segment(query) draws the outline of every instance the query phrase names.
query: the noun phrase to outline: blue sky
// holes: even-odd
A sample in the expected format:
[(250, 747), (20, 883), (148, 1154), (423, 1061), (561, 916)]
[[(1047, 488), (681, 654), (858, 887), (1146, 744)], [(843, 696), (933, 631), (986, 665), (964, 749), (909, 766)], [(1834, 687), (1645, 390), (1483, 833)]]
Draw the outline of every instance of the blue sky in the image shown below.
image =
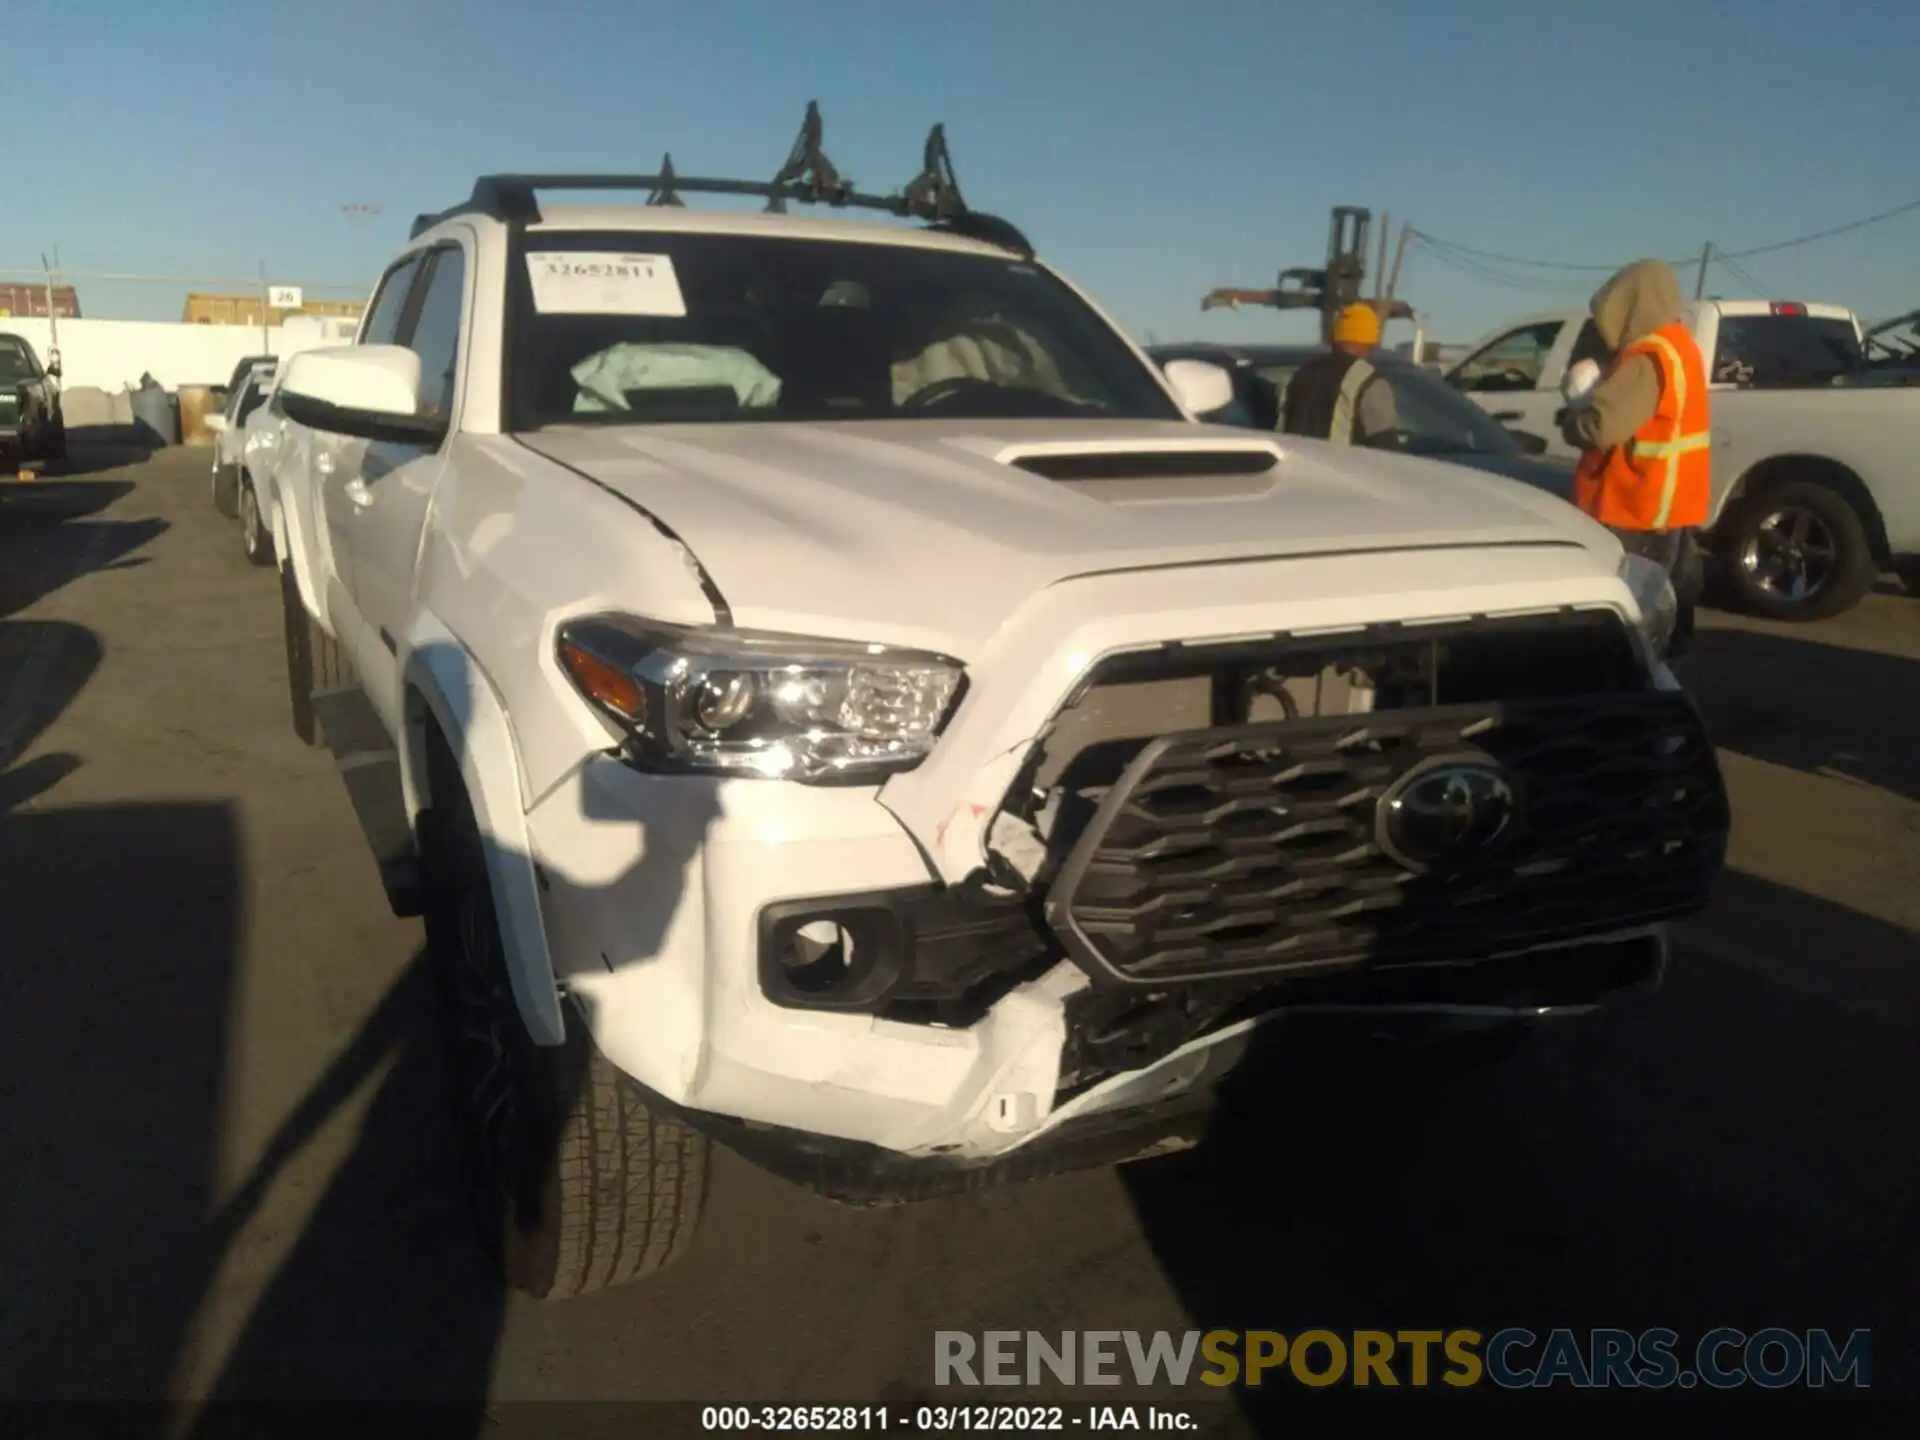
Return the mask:
[[(1199, 297), (1216, 284), (1267, 285), (1281, 266), (1319, 263), (1332, 204), (1360, 203), (1453, 243), (1584, 265), (1768, 244), (1920, 198), (1908, 128), (1920, 9), (1883, 0), (1348, 0), (1106, 0), (975, 0), (939, 5), (838, 0), (336, 0), (324, 5), (64, 0), (13, 15), (0, 105), (15, 157), (0, 195), (0, 267), (33, 266), (56, 246), (67, 270), (251, 276), (263, 260), (279, 280), (368, 282), (417, 211), (451, 204), (486, 169), (650, 169), (669, 148), (682, 172), (769, 175), (783, 160), (808, 98), (822, 101), (828, 154), (866, 189), (889, 190), (912, 176), (927, 125), (944, 120), (968, 200), (1023, 225), (1046, 257), (1088, 287), (1135, 333), (1172, 338), (1305, 338), (1311, 319), (1265, 311), (1199, 313)], [(1775, 295), (1846, 302), (1871, 316), (1920, 304), (1920, 211), (1851, 235), (1751, 260), (1746, 268)], [(1599, 275), (1496, 267), (1517, 289), (1414, 250), (1400, 290), (1432, 319), (1428, 335), (1459, 342), (1526, 310), (1582, 304)], [(177, 316), (181, 289), (96, 282), (81, 285), (87, 313), (144, 318)], [(1752, 293), (1722, 270), (1709, 293)], [(373, 218), (343, 215), (347, 203), (381, 206)]]

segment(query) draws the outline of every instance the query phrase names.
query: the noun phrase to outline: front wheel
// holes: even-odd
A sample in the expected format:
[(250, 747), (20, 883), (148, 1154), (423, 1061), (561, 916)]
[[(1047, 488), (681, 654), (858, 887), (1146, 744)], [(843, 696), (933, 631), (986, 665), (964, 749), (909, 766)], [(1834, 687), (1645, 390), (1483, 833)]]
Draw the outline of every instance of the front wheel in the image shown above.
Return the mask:
[(655, 1111), (577, 1030), (559, 1048), (533, 1045), (512, 996), (478, 829), (450, 755), (436, 737), (429, 761), (430, 809), (418, 816), (428, 944), (435, 977), (454, 1128), (476, 1232), (512, 1286), (538, 1298), (567, 1298), (653, 1274), (680, 1256), (691, 1242), (703, 1210), (709, 1161), (706, 1137)]
[(273, 563), (275, 556), (272, 538), (265, 528), (257, 496), (250, 478), (242, 476), (238, 498), (239, 518), (243, 552), (252, 565), (264, 567)]
[(1843, 495), (1827, 486), (1811, 481), (1790, 481), (1741, 500), (1717, 539), (1722, 572), (1733, 603), (1750, 614), (1781, 621), (1806, 622), (1829, 618), (1854, 608), (1873, 585), (1878, 570), (1861, 516)]
[(211, 477), (211, 495), (213, 507), (220, 516), (233, 520), (238, 515), (238, 475), (235, 467), (215, 460)]

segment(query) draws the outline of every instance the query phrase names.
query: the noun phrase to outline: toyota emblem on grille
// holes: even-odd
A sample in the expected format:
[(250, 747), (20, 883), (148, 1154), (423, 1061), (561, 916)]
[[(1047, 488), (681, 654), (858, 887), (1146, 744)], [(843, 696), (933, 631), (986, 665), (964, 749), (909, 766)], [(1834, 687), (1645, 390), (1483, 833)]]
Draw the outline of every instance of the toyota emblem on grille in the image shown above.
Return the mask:
[(1501, 765), (1486, 756), (1453, 756), (1430, 759), (1395, 780), (1378, 802), (1376, 832), (1381, 849), (1406, 868), (1418, 871), (1467, 865), (1504, 847), (1521, 825), (1521, 805), (1517, 782)]

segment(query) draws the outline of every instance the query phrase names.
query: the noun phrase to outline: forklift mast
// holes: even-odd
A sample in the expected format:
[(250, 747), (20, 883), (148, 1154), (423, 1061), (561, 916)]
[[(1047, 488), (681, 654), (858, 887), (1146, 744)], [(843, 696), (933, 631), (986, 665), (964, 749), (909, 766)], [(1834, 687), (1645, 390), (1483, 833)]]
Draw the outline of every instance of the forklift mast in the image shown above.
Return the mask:
[[(1335, 319), (1344, 307), (1362, 300), (1372, 216), (1368, 208), (1338, 205), (1332, 209), (1325, 263), (1321, 268), (1296, 267), (1282, 270), (1273, 290), (1215, 289), (1202, 302), (1202, 311), (1225, 305), (1255, 304), (1282, 310), (1317, 309), (1321, 316), (1321, 341), (1330, 344)], [(1412, 318), (1412, 308), (1402, 301), (1378, 297), (1374, 302), (1384, 323), (1389, 318)]]

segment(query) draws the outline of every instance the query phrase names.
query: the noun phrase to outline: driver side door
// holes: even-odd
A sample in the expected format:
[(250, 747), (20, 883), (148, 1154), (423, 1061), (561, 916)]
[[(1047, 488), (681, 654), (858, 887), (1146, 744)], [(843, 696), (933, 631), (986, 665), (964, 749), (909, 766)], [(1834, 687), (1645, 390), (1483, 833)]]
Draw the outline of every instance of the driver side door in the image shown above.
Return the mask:
[[(368, 441), (332, 433), (308, 431), (304, 438), (311, 448), (309, 477), (317, 500), (314, 506), (328, 628), (356, 663), (365, 667), (367, 625), (356, 604), (353, 558), (358, 521), (367, 491), (361, 468)], [(420, 251), (401, 258), (383, 277), (356, 344), (389, 344), (397, 342), (425, 256)]]
[(1557, 387), (1558, 369), (1550, 364), (1568, 326), (1564, 320), (1556, 319), (1520, 326), (1503, 334), (1460, 363), (1447, 379), (1503, 426), (1521, 434), (1536, 436), (1547, 443), (1549, 450), (1566, 450), (1553, 419), (1564, 403)]

